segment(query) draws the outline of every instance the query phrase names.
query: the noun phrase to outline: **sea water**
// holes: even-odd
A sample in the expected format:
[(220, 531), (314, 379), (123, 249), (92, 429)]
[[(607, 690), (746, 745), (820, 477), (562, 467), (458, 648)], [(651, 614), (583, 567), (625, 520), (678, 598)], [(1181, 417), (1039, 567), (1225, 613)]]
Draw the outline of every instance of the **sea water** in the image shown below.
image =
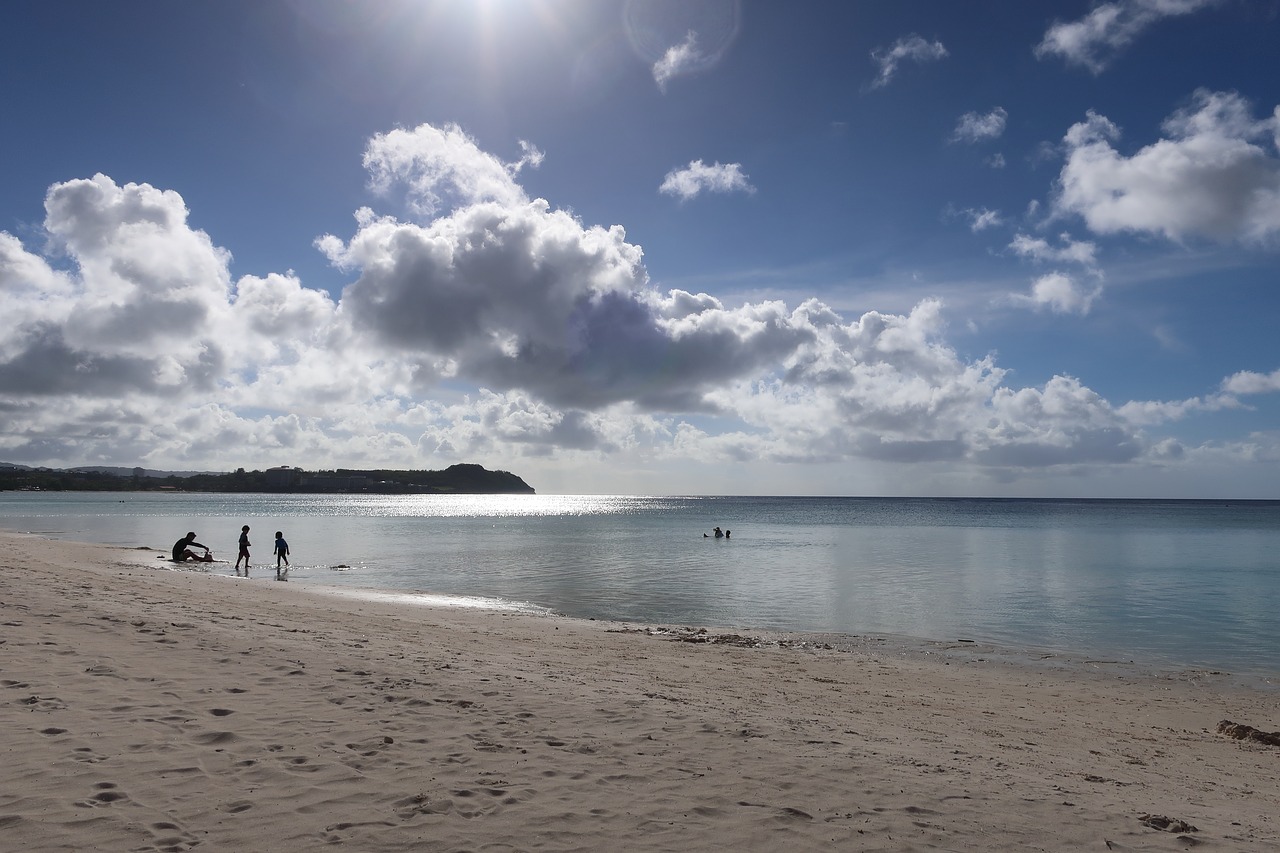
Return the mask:
[[(1013, 649), (1037, 649), (1161, 667), (1208, 668), (1266, 675), (1280, 674), (1280, 501), (1202, 501), (730, 497), (253, 495), (249, 494), (0, 492), (0, 528), (166, 552), (189, 529), (222, 560), (234, 561), (240, 526), (250, 524), (255, 578), (274, 577), (273, 534), (281, 529), (292, 548), (289, 581), (408, 595), (450, 596), (454, 600), (636, 623), (857, 635), (882, 633), (933, 640), (972, 640)], [(727, 540), (708, 536), (716, 526), (732, 531)], [(210, 567), (230, 574), (230, 563)]]

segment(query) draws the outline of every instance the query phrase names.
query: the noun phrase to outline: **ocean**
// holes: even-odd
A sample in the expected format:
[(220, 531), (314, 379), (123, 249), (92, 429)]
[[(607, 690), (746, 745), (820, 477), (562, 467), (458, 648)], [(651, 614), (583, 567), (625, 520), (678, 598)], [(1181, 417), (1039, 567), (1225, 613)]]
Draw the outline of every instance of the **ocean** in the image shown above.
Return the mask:
[[(973, 641), (1027, 654), (1058, 654), (1165, 669), (1213, 669), (1272, 678), (1280, 674), (1280, 501), (1228, 501), (559, 496), (418, 496), (0, 492), (0, 527), (39, 535), (166, 551), (189, 529), (223, 561), (208, 568), (230, 574), (241, 525), (251, 525), (255, 578), (274, 577), (273, 534), (281, 529), (292, 548), (290, 582), (416, 596), (443, 596), (457, 605), (476, 604), (642, 624), (866, 636), (882, 634), (928, 641)], [(706, 537), (717, 526), (733, 531), (730, 539)]]

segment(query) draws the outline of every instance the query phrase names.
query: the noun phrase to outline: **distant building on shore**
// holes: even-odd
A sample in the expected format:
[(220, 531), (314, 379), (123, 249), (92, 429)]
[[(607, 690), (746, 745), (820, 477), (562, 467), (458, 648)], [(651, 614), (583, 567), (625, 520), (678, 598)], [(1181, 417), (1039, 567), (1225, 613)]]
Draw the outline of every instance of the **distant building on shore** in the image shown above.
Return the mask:
[(274, 489), (286, 490), (291, 487), (298, 484), (305, 478), (301, 469), (288, 466), (280, 466), (263, 471), (263, 476), (267, 485)]

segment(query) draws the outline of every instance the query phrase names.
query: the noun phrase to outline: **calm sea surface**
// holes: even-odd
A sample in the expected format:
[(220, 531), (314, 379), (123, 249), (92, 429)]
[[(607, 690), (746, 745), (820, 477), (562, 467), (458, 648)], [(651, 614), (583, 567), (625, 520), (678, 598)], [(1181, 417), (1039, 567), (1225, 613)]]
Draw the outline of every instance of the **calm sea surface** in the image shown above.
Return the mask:
[[(1042, 649), (1166, 667), (1204, 667), (1264, 675), (1280, 673), (1280, 502), (715, 497), (254, 495), (0, 492), (0, 527), (60, 538), (166, 550), (189, 529), (221, 559), (234, 561), (240, 525), (250, 524), (256, 577), (272, 577), (274, 532), (281, 529), (292, 547), (291, 582), (494, 599), (574, 616), (646, 623), (852, 634), (884, 633), (939, 640), (970, 639), (1016, 649)], [(733, 531), (728, 541), (702, 537), (716, 525)]]

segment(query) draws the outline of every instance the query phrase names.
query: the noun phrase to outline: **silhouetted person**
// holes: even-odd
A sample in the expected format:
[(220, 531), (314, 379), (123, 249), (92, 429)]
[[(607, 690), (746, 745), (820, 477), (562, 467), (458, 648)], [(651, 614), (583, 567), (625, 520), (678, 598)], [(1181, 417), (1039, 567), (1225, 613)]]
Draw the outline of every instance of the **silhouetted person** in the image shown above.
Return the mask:
[(250, 547), (249, 534), (250, 527), (244, 524), (239, 539), (239, 551), (235, 566), (236, 575), (239, 576), (239, 571), (241, 560), (244, 560), (245, 577), (249, 576)]
[[(286, 580), (288, 571), (289, 563), (288, 557), (289, 551), (289, 547), (281, 531), (276, 531), (275, 546), (274, 551), (277, 557), (277, 565), (276, 580)], [(281, 570), (282, 566), (282, 561), (284, 570), (283, 575)]]
[[(195, 541), (196, 532), (189, 532), (174, 544), (172, 551), (172, 561), (177, 562), (183, 562), (189, 560), (200, 562), (211, 562), (213, 558), (208, 547)], [(204, 550), (204, 555), (199, 557), (190, 547), (197, 547)]]

